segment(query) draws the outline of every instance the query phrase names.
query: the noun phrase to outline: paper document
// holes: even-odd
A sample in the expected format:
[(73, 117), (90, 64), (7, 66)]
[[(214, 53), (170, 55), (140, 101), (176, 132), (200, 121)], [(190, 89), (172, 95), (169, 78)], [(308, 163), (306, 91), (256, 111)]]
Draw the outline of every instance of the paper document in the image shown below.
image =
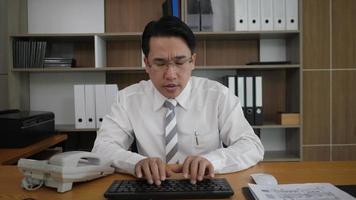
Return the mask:
[(291, 184), (269, 185), (264, 185), (248, 184), (250, 190), (256, 200), (355, 200), (355, 198), (343, 191), (333, 185), (329, 183), (307, 183), (303, 184)]

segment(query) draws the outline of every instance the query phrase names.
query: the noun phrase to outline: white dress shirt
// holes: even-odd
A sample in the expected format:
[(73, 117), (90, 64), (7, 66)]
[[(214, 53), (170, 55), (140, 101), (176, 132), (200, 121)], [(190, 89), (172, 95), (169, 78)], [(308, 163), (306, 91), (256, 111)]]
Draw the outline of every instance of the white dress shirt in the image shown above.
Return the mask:
[[(263, 159), (264, 151), (263, 146), (244, 116), (238, 98), (223, 85), (205, 78), (192, 77), (179, 96), (175, 98), (178, 103), (176, 110), (178, 137), (178, 150), (179, 160), (181, 164), (188, 155), (201, 155), (211, 162), (216, 173), (227, 173), (242, 170), (254, 165)], [(112, 106), (110, 114), (106, 115), (100, 128), (92, 151), (112, 161), (118, 171), (133, 174), (137, 162), (147, 157), (160, 157), (165, 163), (165, 143), (164, 122), (167, 109), (163, 105), (166, 99), (154, 86), (151, 81), (142, 81), (119, 91), (117, 99)], [(128, 150), (135, 138), (136, 140), (138, 153), (134, 153)], [(228, 147), (223, 148), (222, 143)]]

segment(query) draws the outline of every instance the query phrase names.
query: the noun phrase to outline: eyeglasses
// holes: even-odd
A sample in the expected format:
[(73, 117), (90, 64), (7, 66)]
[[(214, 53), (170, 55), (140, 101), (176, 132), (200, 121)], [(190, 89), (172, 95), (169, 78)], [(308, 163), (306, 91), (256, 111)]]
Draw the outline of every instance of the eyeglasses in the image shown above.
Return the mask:
[(192, 61), (192, 57), (188, 57), (190, 58), (176, 58), (172, 60), (156, 59), (152, 62), (151, 66), (156, 69), (159, 70), (164, 70), (168, 68), (169, 66), (170, 65), (176, 67), (178, 69), (182, 69), (186, 66), (188, 62), (191, 63)]

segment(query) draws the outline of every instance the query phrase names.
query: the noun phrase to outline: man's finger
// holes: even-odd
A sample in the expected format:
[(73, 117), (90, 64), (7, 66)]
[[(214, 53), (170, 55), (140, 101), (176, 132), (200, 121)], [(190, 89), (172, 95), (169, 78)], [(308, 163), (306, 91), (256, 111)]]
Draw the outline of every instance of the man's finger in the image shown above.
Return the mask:
[(190, 175), (191, 183), (194, 184), (196, 183), (197, 177), (198, 168), (199, 160), (201, 159), (196, 158), (194, 159), (193, 159), (190, 165)]
[(158, 159), (157, 162), (158, 169), (159, 173), (159, 177), (161, 181), (164, 181), (166, 178), (166, 173), (165, 166), (161, 159)]
[(148, 162), (144, 162), (142, 167), (143, 169), (144, 175), (149, 184), (153, 184), (153, 182), (151, 172), (150, 167)]
[(153, 181), (156, 185), (160, 185), (161, 184), (159, 171), (158, 166), (156, 160), (150, 160), (149, 163), (149, 165)]
[(183, 176), (186, 178), (188, 178), (188, 176), (190, 173), (190, 166), (192, 158), (191, 156), (188, 156), (185, 160), (183, 164), (183, 168), (182, 173), (183, 171)]
[(209, 176), (212, 178), (215, 176), (214, 173), (214, 168), (212, 164), (210, 162), (207, 167), (208, 169)]
[(142, 169), (140, 164), (138, 164), (135, 169), (136, 176), (139, 178), (142, 178), (142, 170), (141, 172)]
[(199, 163), (198, 169), (197, 178), (198, 181), (202, 181), (203, 179), (203, 177), (207, 168), (207, 162), (206, 164), (205, 160), (201, 160)]

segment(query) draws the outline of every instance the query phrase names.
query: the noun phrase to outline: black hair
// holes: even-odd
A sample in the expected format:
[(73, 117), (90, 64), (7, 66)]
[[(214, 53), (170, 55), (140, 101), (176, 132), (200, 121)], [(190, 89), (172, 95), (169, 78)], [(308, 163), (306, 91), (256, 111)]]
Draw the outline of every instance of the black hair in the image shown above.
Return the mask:
[(158, 37), (163, 36), (163, 37), (167, 36), (168, 37), (170, 36), (182, 38), (185, 42), (189, 48), (192, 54), (195, 52), (195, 46), (196, 44), (195, 37), (191, 29), (183, 22), (178, 18), (174, 16), (163, 16), (157, 21), (152, 21), (147, 24), (142, 35), (142, 50), (146, 57), (148, 56), (150, 50), (149, 47), (149, 42), (151, 37)]

